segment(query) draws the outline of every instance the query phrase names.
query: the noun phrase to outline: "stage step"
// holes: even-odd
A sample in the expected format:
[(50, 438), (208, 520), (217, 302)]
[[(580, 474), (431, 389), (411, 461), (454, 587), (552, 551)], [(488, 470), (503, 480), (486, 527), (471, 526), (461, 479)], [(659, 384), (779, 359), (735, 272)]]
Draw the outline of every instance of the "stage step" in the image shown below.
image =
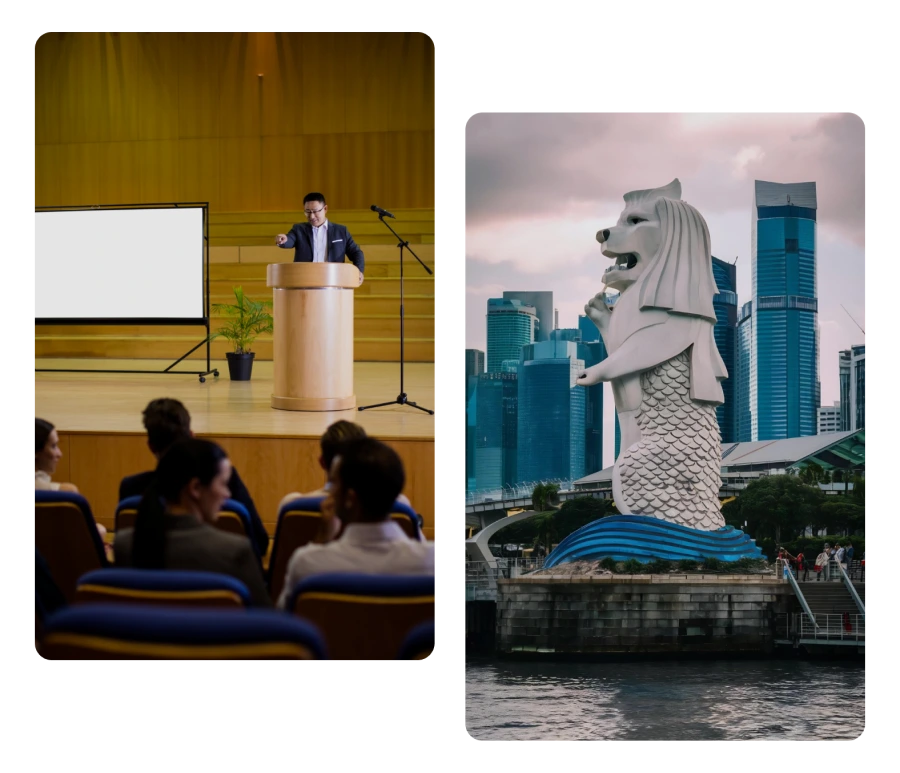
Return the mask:
[[(157, 359), (176, 360), (201, 340), (201, 336), (160, 336), (154, 337), (111, 336), (59, 337), (36, 340), (35, 351), (36, 358), (98, 358)], [(354, 361), (400, 362), (399, 338), (385, 337), (373, 337), (367, 333), (358, 333), (354, 340)], [(410, 362), (434, 362), (434, 338), (414, 338), (408, 336), (405, 340), (405, 359)], [(253, 344), (253, 350), (259, 360), (272, 360), (272, 339), (262, 337)], [(212, 359), (224, 359), (226, 353), (232, 349), (227, 341), (217, 340), (210, 345)], [(205, 345), (192, 354), (188, 359), (193, 360), (205, 359)]]

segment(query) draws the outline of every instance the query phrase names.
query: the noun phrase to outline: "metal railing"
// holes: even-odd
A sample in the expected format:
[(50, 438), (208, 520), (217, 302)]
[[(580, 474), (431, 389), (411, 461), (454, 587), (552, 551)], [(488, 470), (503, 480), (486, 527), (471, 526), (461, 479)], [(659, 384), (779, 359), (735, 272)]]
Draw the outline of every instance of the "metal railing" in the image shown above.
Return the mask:
[(798, 644), (800, 640), (815, 640), (823, 643), (865, 642), (865, 619), (863, 615), (849, 615), (848, 613), (822, 614), (815, 615), (812, 620), (804, 613), (781, 613), (776, 616), (775, 629), (776, 639), (791, 640)]
[(865, 641), (865, 615), (842, 613), (844, 614), (816, 614), (814, 621), (810, 621), (805, 615), (795, 614), (792, 621), (792, 633), (799, 634), (800, 639), (811, 639), (837, 641), (847, 640), (860, 641)]
[(864, 618), (865, 615), (865, 608), (863, 603), (847, 573), (843, 568), (843, 564), (835, 562), (845, 585), (848, 589), (858, 609)]
[(467, 593), (478, 591), (483, 592), (496, 592), (496, 583), (498, 579), (513, 579), (529, 572), (535, 571), (543, 567), (544, 558), (497, 558), (497, 565), (493, 566), (487, 562), (473, 561), (466, 562), (466, 585)]
[(778, 564), (782, 565), (780, 568), (782, 579), (787, 579), (791, 585), (796, 596), (800, 603), (809, 622), (815, 627), (816, 625), (816, 620), (802, 592), (790, 566), (788, 561), (776, 559), (776, 572), (779, 569)]

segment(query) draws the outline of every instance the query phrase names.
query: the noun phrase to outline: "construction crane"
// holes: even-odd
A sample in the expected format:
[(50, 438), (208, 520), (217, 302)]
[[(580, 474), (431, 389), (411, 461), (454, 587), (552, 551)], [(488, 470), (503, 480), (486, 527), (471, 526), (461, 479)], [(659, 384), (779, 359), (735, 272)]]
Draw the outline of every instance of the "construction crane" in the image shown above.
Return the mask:
[(841, 303), (841, 306), (845, 311), (851, 319), (859, 328), (863, 334), (865, 336), (865, 332), (861, 325), (857, 322), (846, 308)]

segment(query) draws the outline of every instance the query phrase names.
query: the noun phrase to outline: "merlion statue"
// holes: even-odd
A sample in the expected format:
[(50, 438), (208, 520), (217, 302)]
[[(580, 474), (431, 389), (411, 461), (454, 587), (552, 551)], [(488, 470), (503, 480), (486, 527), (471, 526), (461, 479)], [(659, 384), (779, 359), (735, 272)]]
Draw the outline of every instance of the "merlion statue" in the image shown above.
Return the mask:
[(719, 500), (721, 449), (715, 407), (724, 401), (720, 382), (728, 375), (713, 338), (715, 316), (712, 299), (717, 290), (713, 275), (708, 227), (698, 210), (681, 200), (681, 183), (676, 179), (665, 187), (625, 193), (625, 207), (617, 224), (596, 234), (604, 255), (616, 261), (604, 274), (605, 287), (620, 291), (612, 309), (603, 290), (584, 307), (599, 330), (609, 355), (605, 360), (581, 372), (576, 383), (587, 386), (606, 380), (611, 383), (621, 430), (621, 451), (613, 470), (613, 497), (621, 513), (652, 517), (699, 530), (712, 531), (724, 526)]

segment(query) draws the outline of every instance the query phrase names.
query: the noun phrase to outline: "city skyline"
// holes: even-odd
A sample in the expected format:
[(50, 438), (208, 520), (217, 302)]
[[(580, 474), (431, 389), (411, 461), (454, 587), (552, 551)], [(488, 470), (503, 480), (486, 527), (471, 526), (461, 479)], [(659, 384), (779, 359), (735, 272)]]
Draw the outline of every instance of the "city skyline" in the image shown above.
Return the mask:
[[(553, 290), (560, 327), (576, 327), (585, 303), (602, 288), (602, 272), (609, 264), (595, 240), (596, 230), (616, 223), (626, 191), (659, 186), (679, 177), (685, 200), (700, 210), (709, 224), (713, 256), (736, 265), (738, 304), (751, 300), (751, 236), (755, 179), (783, 182), (816, 181), (819, 201), (817, 261), (819, 307), (821, 404), (829, 405), (840, 398), (838, 352), (866, 340), (851, 316), (864, 328), (864, 127), (856, 115), (776, 114), (623, 114), (619, 115), (569, 114), (478, 114), (469, 121), (467, 132), (467, 269), (466, 348), (486, 349), (485, 311), (487, 298), (502, 296), (504, 290)], [(604, 463), (612, 463), (612, 413), (608, 409), (604, 424)]]

